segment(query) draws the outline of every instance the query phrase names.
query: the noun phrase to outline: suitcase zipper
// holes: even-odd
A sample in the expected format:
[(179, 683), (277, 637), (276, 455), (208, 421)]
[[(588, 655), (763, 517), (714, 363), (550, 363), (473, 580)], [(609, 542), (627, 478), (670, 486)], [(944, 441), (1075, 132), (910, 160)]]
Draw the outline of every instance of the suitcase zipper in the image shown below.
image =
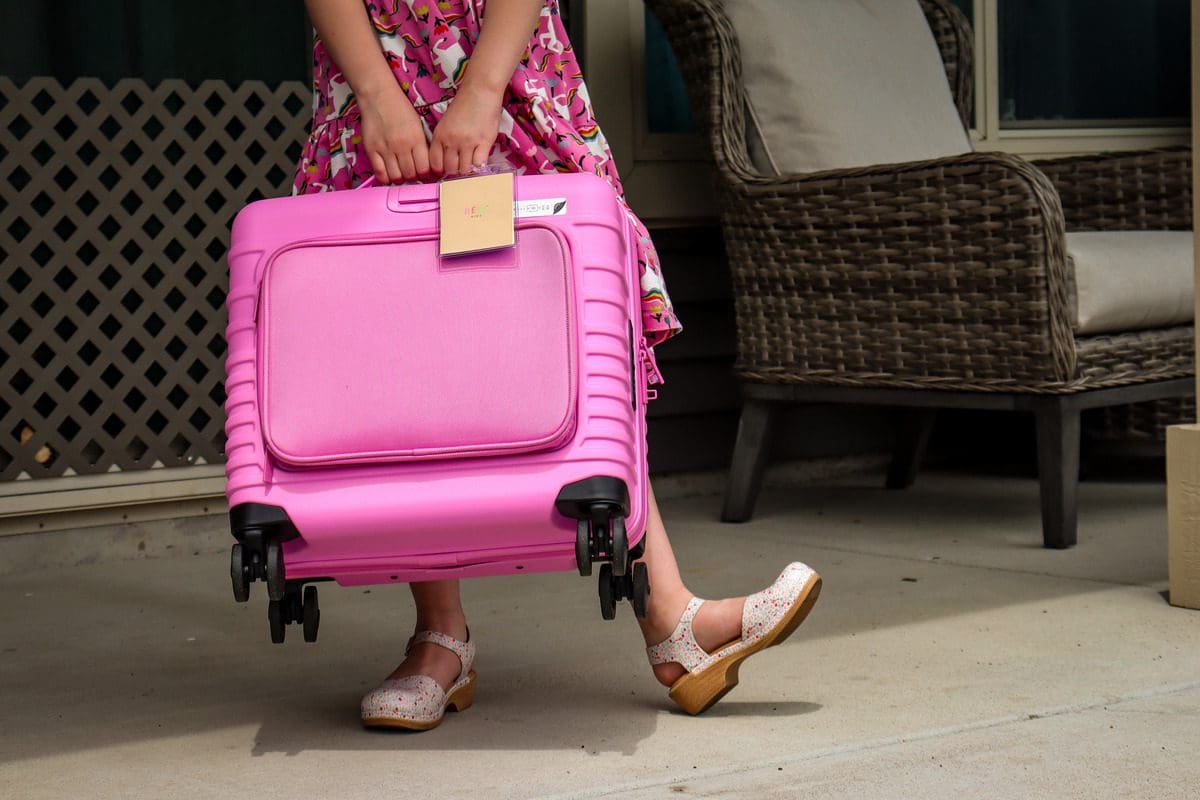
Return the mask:
[[(302, 467), (341, 464), (404, 463), (414, 461), (534, 453), (556, 448), (573, 436), (578, 422), (574, 411), (578, 387), (571, 389), (562, 425), (554, 430), (542, 429), (514, 441), (488, 442), (421, 443), (417, 446), (375, 448), (369, 451), (357, 450), (290, 452), (273, 437), (269, 414), (270, 404), (267, 395), (270, 382), (264, 374), (260, 375), (263, 408), (261, 412), (265, 445), (279, 461), (291, 466)], [(265, 370), (271, 359), (268, 353), (269, 337), (263, 327), (272, 314), (271, 276), (276, 270), (281, 256), (290, 251), (311, 247), (369, 244), (396, 244), (435, 241), (436, 229), (423, 229), (401, 233), (386, 231), (370, 235), (318, 237), (294, 241), (273, 251), (265, 264), (256, 294), (253, 316), (259, 337), (259, 370)], [(544, 230), (558, 238), (564, 258), (570, 252), (553, 226), (527, 222), (518, 229)], [(572, 385), (579, 367), (572, 336), (567, 336), (567, 361), (571, 374)], [(573, 309), (568, 305), (568, 328), (572, 329)], [(563, 280), (569, 283), (570, 275), (564, 275)]]
[(646, 379), (645, 399), (647, 403), (657, 399), (657, 391), (649, 386), (665, 383), (663, 377), (658, 367), (652, 348), (646, 345), (644, 340), (638, 345)]

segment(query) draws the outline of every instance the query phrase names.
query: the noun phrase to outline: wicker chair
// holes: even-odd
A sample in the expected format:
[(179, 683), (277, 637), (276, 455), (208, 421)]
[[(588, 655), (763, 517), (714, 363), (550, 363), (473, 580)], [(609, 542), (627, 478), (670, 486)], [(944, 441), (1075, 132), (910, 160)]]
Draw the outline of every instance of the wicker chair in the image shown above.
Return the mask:
[[(839, 402), (907, 407), (887, 484), (899, 489), (912, 483), (938, 407), (1020, 410), (1035, 414), (1044, 546), (1061, 549), (1075, 544), (1081, 410), (1182, 395), (1193, 390), (1193, 326), (1185, 325), (1109, 335), (1078, 335), (1069, 310), (1074, 269), (1065, 249), (1066, 230), (1186, 230), (1191, 228), (1191, 161), (1185, 148), (1032, 162), (1004, 153), (973, 153), (928, 161), (769, 177), (754, 168), (747, 149), (745, 101), (738, 41), (720, 0), (647, 0), (677, 53), (698, 123), (708, 139), (718, 178), (721, 220), (732, 272), (738, 339), (735, 371), (742, 384), (744, 402), (722, 518), (728, 522), (749, 519), (766, 463), (773, 419), (786, 402)], [(961, 12), (945, 0), (919, 0), (939, 48), (959, 116), (967, 126), (973, 83), (971, 33)]]

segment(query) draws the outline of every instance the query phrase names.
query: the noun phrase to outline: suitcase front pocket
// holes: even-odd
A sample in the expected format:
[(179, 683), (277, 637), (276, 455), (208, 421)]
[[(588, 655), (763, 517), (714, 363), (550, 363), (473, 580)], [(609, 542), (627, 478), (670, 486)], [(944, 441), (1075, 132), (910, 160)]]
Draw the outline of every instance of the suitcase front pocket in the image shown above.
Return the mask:
[(570, 259), (566, 243), (554, 229), (530, 223), (518, 229), (516, 248), (452, 259), (439, 259), (435, 230), (412, 235), (296, 243), (274, 254), (265, 268), (260, 293), (258, 358), (264, 442), (276, 460), (297, 467), (526, 453), (560, 446), (573, 435), (578, 384)]

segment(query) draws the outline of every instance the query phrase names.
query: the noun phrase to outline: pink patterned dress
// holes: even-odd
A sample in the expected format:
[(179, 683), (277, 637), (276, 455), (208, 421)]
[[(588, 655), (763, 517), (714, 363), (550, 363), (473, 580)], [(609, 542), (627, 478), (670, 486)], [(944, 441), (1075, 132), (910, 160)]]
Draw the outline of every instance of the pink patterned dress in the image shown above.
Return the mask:
[[(610, 149), (596, 121), (585, 84), (559, 12), (557, 0), (546, 0), (536, 31), (507, 88), (501, 110), (500, 131), (488, 162), (509, 164), (517, 173), (592, 172), (608, 180), (624, 204), (623, 190)], [(428, 139), (454, 97), (480, 33), (487, 0), (364, 0), (364, 5), (391, 70), (422, 118)], [(319, 38), (314, 45), (314, 92), (312, 129), (302, 152), (293, 186), (294, 194), (353, 188), (374, 172), (362, 147), (360, 112), (348, 83)], [(667, 294), (656, 250), (643, 223), (626, 207), (637, 237), (645, 337), (652, 347), (682, 331)]]

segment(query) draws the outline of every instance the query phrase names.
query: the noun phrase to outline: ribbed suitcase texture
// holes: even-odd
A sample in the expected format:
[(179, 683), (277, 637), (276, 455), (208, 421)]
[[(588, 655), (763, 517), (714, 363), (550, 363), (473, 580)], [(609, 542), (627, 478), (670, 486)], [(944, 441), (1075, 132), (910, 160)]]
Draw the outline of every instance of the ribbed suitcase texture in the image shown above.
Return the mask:
[[(288, 589), (322, 577), (351, 585), (575, 569), (579, 521), (565, 513), (572, 495), (614, 485), (628, 494), (620, 511), (631, 549), (644, 537), (647, 493), (645, 411), (654, 356), (643, 343), (636, 251), (628, 218), (608, 183), (590, 174), (516, 176), (516, 247), (477, 254), (440, 258), (437, 253), (437, 185), (387, 186), (258, 201), (245, 207), (234, 221), (229, 258), (226, 473), (233, 533), (245, 547), (233, 572), (266, 579), (267, 557), (283, 560)], [(267, 582), (275, 601), (285, 592), (282, 574)]]

